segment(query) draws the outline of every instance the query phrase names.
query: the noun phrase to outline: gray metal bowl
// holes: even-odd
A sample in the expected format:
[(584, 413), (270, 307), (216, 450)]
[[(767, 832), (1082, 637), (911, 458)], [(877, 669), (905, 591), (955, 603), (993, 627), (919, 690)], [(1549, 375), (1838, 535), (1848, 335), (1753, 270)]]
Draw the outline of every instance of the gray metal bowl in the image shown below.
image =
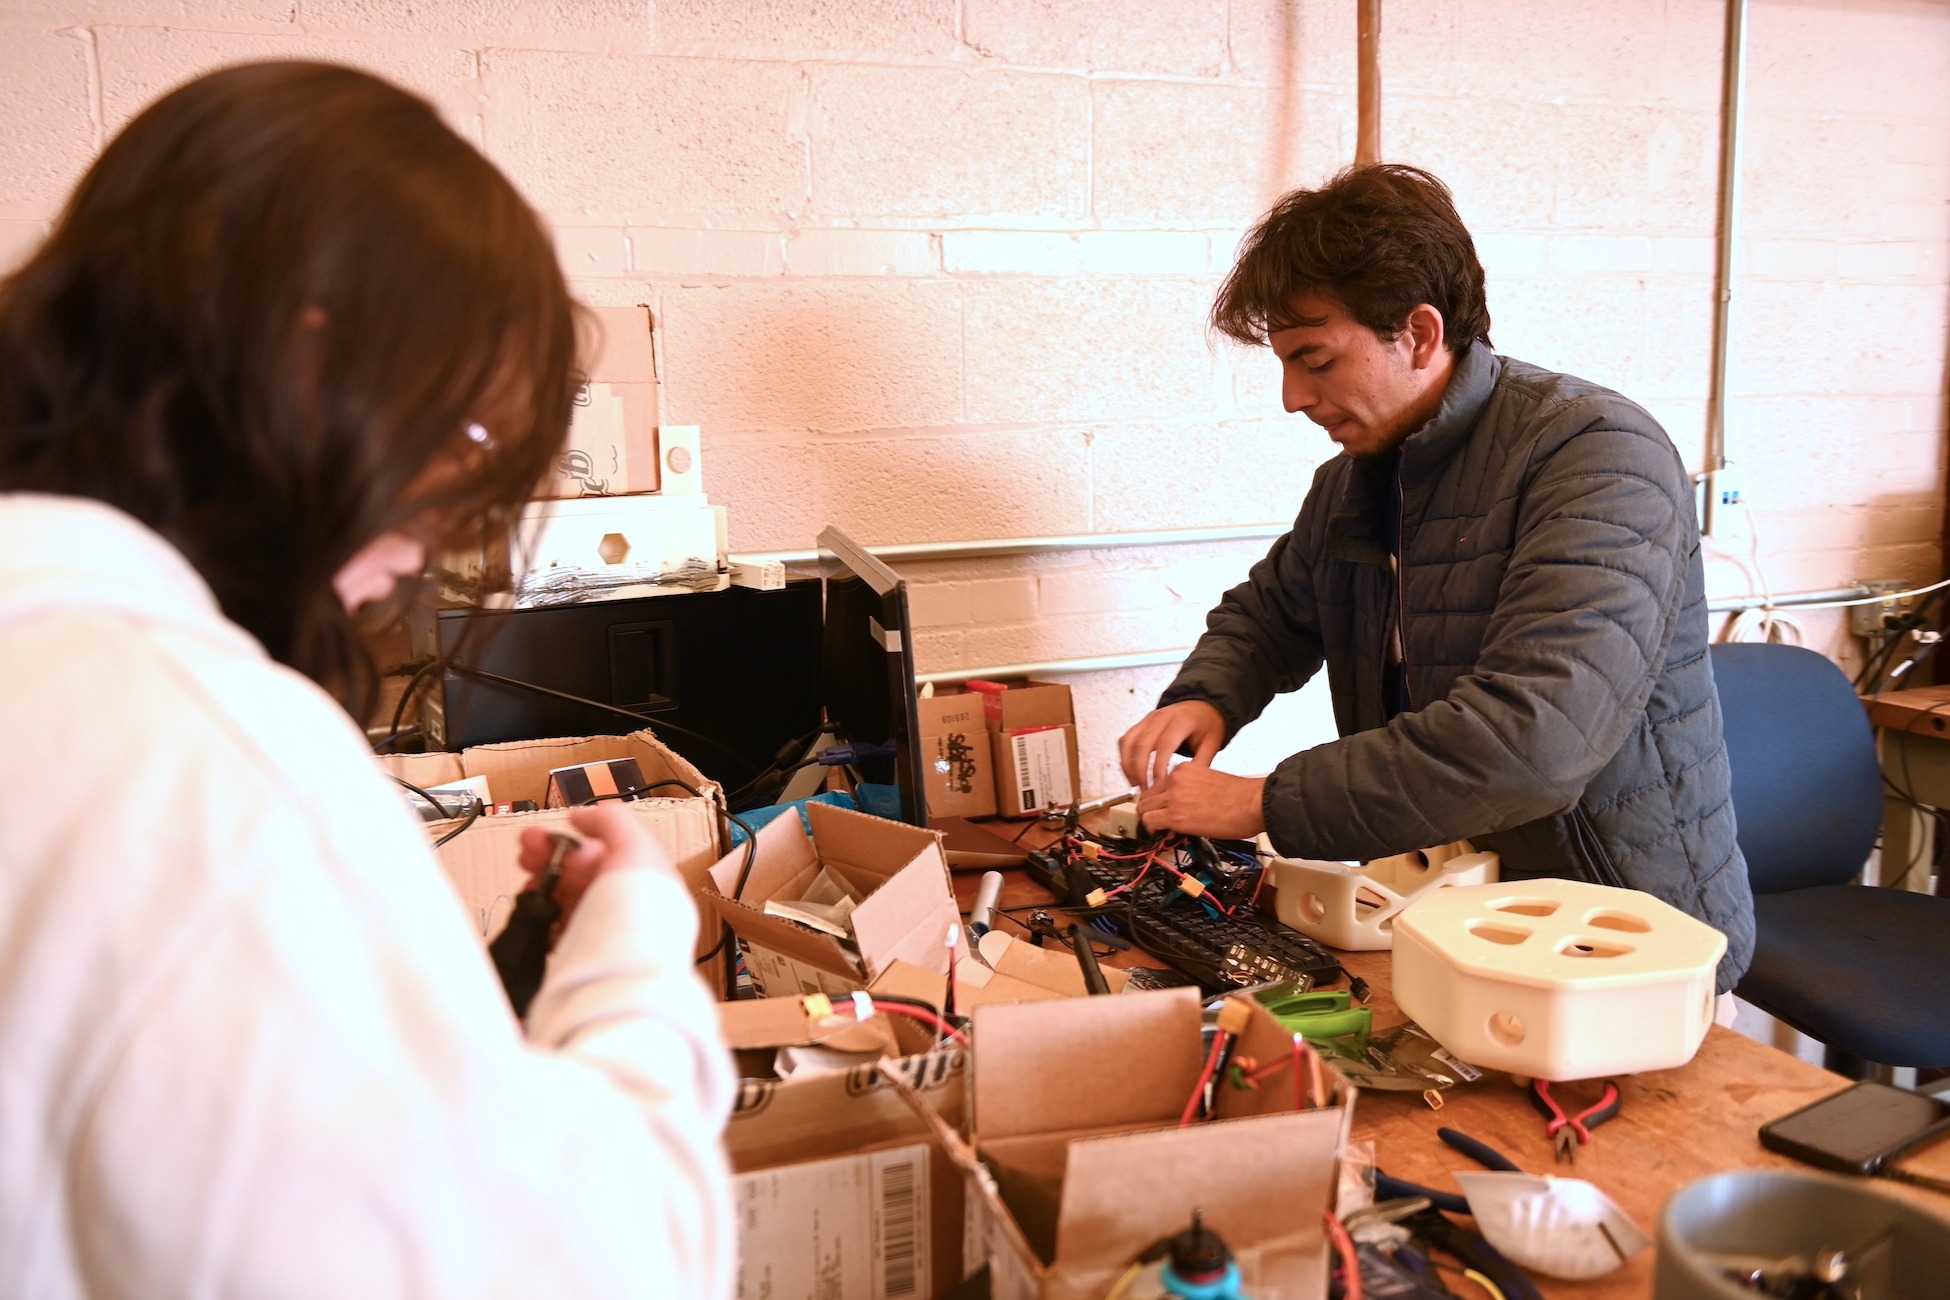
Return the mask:
[(1794, 1256), (1810, 1262), (1822, 1251), (1840, 1250), (1851, 1260), (1850, 1282), (1860, 1282), (1864, 1300), (1934, 1300), (1950, 1294), (1950, 1225), (1857, 1179), (1781, 1170), (1747, 1170), (1712, 1175), (1687, 1185), (1670, 1198), (1660, 1219), (1654, 1300), (1753, 1300), (1756, 1292), (1727, 1279), (1724, 1270), (1726, 1259), (1780, 1260)]

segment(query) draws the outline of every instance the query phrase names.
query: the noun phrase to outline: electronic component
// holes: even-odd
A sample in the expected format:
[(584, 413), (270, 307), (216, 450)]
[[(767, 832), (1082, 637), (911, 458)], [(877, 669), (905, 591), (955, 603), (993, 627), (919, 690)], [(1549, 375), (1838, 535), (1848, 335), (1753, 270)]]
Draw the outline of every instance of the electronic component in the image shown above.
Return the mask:
[[(1249, 898), (1240, 896), (1244, 880), (1227, 879), (1217, 863), (1217, 851), (1203, 839), (1182, 842), (1189, 869), (1163, 863), (1162, 858), (1182, 850), (1162, 840), (1150, 848), (1137, 844), (1128, 852), (1106, 852), (1102, 843), (1070, 836), (1047, 852), (1030, 854), (1028, 869), (1070, 909), (1114, 926), (1137, 946), (1195, 980), (1207, 994), (1284, 981), (1307, 987), (1333, 981), (1340, 975), (1340, 963), (1319, 944), (1251, 910)], [(1257, 866), (1240, 871), (1257, 877)]]

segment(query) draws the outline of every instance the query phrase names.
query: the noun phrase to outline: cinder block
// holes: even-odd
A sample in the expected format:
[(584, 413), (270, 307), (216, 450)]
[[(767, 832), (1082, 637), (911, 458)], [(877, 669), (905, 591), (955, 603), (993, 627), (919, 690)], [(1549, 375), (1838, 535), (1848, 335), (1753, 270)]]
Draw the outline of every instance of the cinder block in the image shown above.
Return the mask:
[(1748, 39), (1752, 106), (1756, 112), (1803, 112), (1815, 105), (1894, 118), (1943, 119), (1944, 87), (1950, 84), (1950, 14), (1935, 4), (1906, 4), (1879, 6), (1806, 7), (1795, 5), (1763, 5), (1752, 10)]
[(302, 21), (312, 31), (345, 33), (368, 39), (390, 35), (445, 39), (468, 48), (509, 47), (532, 49), (598, 50), (631, 53), (647, 52), (651, 42), (651, 7), (638, 0), (526, 0), (512, 4), (504, 0), (445, 0), (409, 5), (387, 0), (303, 0)]
[(657, 0), (655, 20), (658, 51), (672, 54), (795, 59), (860, 58), (880, 62), (909, 59), (951, 57), (957, 53), (954, 0), (848, 0), (844, 3), (806, 4), (799, 0), (743, 0), (729, 5), (721, 0)]
[(1114, 567), (1123, 557), (1112, 551), (1110, 563), (1104, 567), (1042, 574), (1038, 581), (1038, 608), (1045, 619), (1102, 613), (1122, 613), (1171, 607), (1180, 603), (1156, 571)]
[(1819, 282), (1832, 278), (1836, 272), (1837, 250), (1833, 240), (1756, 239), (1743, 241), (1748, 256), (1744, 260), (1736, 258), (1736, 270), (1742, 275), (1760, 279)]
[(1940, 242), (1893, 242), (1889, 243), (1845, 243), (1836, 247), (1836, 274), (1845, 279), (1894, 280), (1942, 284), (1950, 274), (1950, 246)]
[(558, 256), (565, 276), (583, 278), (616, 278), (630, 273), (629, 248), (623, 230), (604, 227), (558, 227), (552, 229)]
[(955, 285), (943, 281), (803, 281), (669, 289), (663, 296), (665, 396), (674, 423), (696, 423), (723, 431), (842, 431), (937, 426), (961, 421), (962, 312)]
[(1608, 277), (1582, 277), (1505, 285), (1501, 298), (1492, 303), (1498, 349), (1506, 354), (1630, 394), (1643, 361), (1645, 295), (1639, 282)]
[(828, 522), (820, 506), (817, 449), (810, 440), (748, 439), (720, 436), (706, 426), (700, 430), (706, 488), (713, 503), (727, 507), (729, 551), (736, 553), (811, 548), (819, 530)]
[(1533, 232), (1500, 230), (1492, 227), (1470, 230), (1478, 257), (1491, 281), (1537, 277), (1545, 274), (1547, 257), (1551, 244), (1550, 238)]
[(911, 583), (908, 587), (910, 620), (916, 628), (965, 625), (971, 622), (968, 584), (964, 583)]
[(568, 280), (571, 294), (579, 303), (591, 307), (623, 307), (650, 306), (654, 313), (657, 309), (658, 286), (636, 276), (611, 279), (596, 278)]
[(1036, 580), (1030, 574), (972, 582), (968, 584), (971, 618), (975, 623), (986, 625), (1032, 622), (1038, 617)]
[(1136, 426), (1099, 432), (1091, 448), (1095, 527), (1103, 531), (1226, 526), (1254, 523), (1283, 523), (1296, 517), (1318, 465), (1338, 454), (1335, 446), (1317, 426), (1300, 416), (1282, 416), (1275, 420), (1251, 420), (1220, 425)]
[(1090, 105), (1088, 83), (1079, 77), (1028, 75), (995, 71), (967, 72), (915, 67), (815, 66), (812, 70), (812, 187), (817, 212), (846, 216), (971, 217), (994, 214), (1076, 221), (1086, 217), (1089, 195)]
[(969, 632), (965, 627), (917, 630), (914, 637), (916, 670), (922, 673), (957, 670), (962, 665), (973, 663), (966, 655), (965, 648)]
[(1715, 221), (1718, 167), (1718, 128), (1711, 114), (1620, 105), (1571, 104), (1557, 110), (1557, 191), (1552, 214), (1556, 225), (1620, 231), (1646, 230), (1710, 233)]
[(463, 138), (478, 142), (479, 87), (473, 53), (448, 46), (371, 42), (274, 32), (228, 33), (143, 27), (103, 27), (95, 31), (100, 60), (103, 113), (110, 134), (168, 89), (218, 67), (267, 59), (308, 59), (352, 65), (389, 80), (430, 100)]
[(1315, 92), (1283, 93), (1258, 86), (1146, 81), (1101, 81), (1094, 84), (1094, 210), (1099, 219), (1116, 225), (1215, 224), (1237, 227), (1252, 224), (1279, 194), (1301, 183), (1314, 183), (1346, 162), (1336, 98)]
[(1702, 397), (1709, 391), (1713, 333), (1714, 286), (1709, 279), (1690, 277), (1683, 279), (1658, 278), (1645, 281), (1643, 291), (1643, 350), (1624, 393), (1643, 403), (1653, 396)]
[(1147, 0), (1070, 0), (1055, 6), (1044, 0), (964, 0), (962, 21), (966, 41), (983, 54), (1011, 65), (1103, 72), (1124, 71), (1213, 76), (1224, 70), (1227, 50), (1227, 5), (1224, 0), (1182, 0), (1166, 5)]
[(0, 217), (34, 221), (54, 216), (94, 155), (87, 48), (77, 36), (43, 31), (11, 32), (0, 45), (0, 175), (7, 179), (0, 191)]
[(46, 233), (46, 223), (35, 221), (0, 220), (0, 275), (6, 274), (24, 262), (40, 244)]
[[(1356, 78), (1356, 21), (1343, 6), (1295, 3), (1291, 0), (1233, 0), (1229, 7), (1229, 50), (1233, 73), (1249, 80), (1283, 86), (1354, 86)], [(1413, 21), (1425, 21), (1427, 16), (1419, 13)]]
[(121, 25), (164, 25), (210, 29), (290, 29), (296, 6), (289, 0), (10, 0), (0, 11), (0, 27), (32, 27), (53, 28), (102, 24)]
[(977, 423), (1140, 418), (1150, 420), (1209, 418), (1214, 409), (1214, 355), (1207, 345), (1204, 321), (1210, 298), (1209, 284), (1166, 280), (1107, 280), (1062, 282), (1004, 281), (965, 284), (967, 419)]
[(780, 275), (784, 268), (784, 239), (779, 233), (763, 231), (674, 229), (653, 227), (632, 227), (627, 232), (634, 271), (644, 276), (769, 277)]
[(931, 276), (941, 271), (938, 236), (919, 231), (828, 228), (796, 230), (784, 240), (786, 268), (792, 275), (856, 277), (861, 276)]
[(1645, 273), (1652, 269), (1654, 258), (1653, 240), (1649, 237), (1623, 234), (1559, 235), (1548, 240), (1550, 271), (1566, 274), (1596, 274)]
[(1045, 535), (1077, 531), (1087, 517), (1089, 480), (1081, 434), (1059, 429), (1015, 433), (911, 434), (906, 437), (823, 441), (819, 450), (824, 511), (829, 521), (867, 541), (906, 542)]
[(1879, 234), (1888, 239), (1928, 242), (1941, 242), (1950, 238), (1950, 204), (1940, 202), (1931, 204), (1895, 203), (1883, 205), (1883, 220)]
[[(1917, 394), (1941, 391), (1946, 324), (1940, 289), (1930, 286), (1859, 284), (1806, 285), (1757, 282), (1746, 288), (1743, 306), (1735, 315), (1730, 384), (1736, 396), (1796, 393)], [(1816, 355), (1810, 356), (1810, 340), (1821, 340)]]
[(1018, 275), (1063, 276), (1076, 274), (1081, 268), (1081, 252), (1076, 234), (1062, 232), (968, 230), (946, 232), (940, 236), (943, 268), (951, 275)]
[(1383, 156), (1429, 169), (1451, 188), (1464, 222), (1473, 229), (1538, 229), (1554, 225), (1558, 167), (1560, 109), (1508, 98), (1408, 95), (1391, 96), (1383, 130)]
[[(1212, 241), (1204, 231), (1086, 231), (1076, 236), (1081, 268), (1086, 274), (1140, 276), (1202, 276), (1216, 267), (1211, 258)], [(1215, 269), (1230, 269), (1230, 261)], [(1228, 254), (1235, 245), (1226, 243)]]
[(801, 73), (788, 65), (755, 63), (738, 66), (735, 77), (718, 62), (640, 56), (492, 50), (482, 56), (487, 92), (485, 134), (489, 153), (517, 179), (537, 205), (557, 215), (638, 225), (763, 227), (804, 207), (807, 183), (806, 150), (791, 125), (801, 106)]
[[(1710, 276), (1716, 273), (1718, 262), (1717, 240), (1710, 236), (1663, 236), (1654, 240), (1654, 267), (1659, 273)], [(1743, 265), (1736, 256), (1736, 274)]]
[(1882, 213), (1873, 198), (1881, 192), (1884, 164), (1894, 148), (1895, 129), (1887, 122), (1864, 118), (1838, 118), (1786, 113), (1753, 114), (1744, 141), (1742, 221), (1751, 237), (1884, 238)]
[[(1564, 5), (1542, 0), (1487, 6), (1469, 4), (1423, 4), (1419, 15), (1388, 10), (1382, 31), (1386, 81), (1411, 92), (1523, 98), (1550, 102), (1597, 97), (1620, 102), (1653, 103), (1666, 97), (1662, 69), (1669, 50), (1663, 9), (1603, 4)], [(1700, 107), (1718, 102), (1710, 97)]]

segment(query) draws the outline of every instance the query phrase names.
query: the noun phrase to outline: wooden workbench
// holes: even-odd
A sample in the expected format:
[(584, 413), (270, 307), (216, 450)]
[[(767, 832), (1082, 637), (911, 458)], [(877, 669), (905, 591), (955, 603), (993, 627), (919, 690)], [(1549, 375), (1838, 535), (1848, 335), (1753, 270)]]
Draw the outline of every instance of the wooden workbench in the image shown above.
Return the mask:
[[(1489, 1143), (1530, 1173), (1567, 1173), (1597, 1183), (1654, 1239), (1664, 1202), (1681, 1185), (1728, 1168), (1802, 1167), (1761, 1147), (1756, 1134), (1761, 1124), (1848, 1086), (1845, 1079), (1716, 1025), (1691, 1063), (1678, 1069), (1621, 1078), (1624, 1109), (1581, 1149), (1575, 1166), (1558, 1167), (1541, 1118), (1509, 1076), (1492, 1073), (1476, 1084), (1447, 1090), (1439, 1114), (1416, 1093), (1364, 1091), (1357, 1104), (1352, 1140), (1373, 1143), (1377, 1165), (1398, 1178), (1443, 1190), (1460, 1191), (1447, 1173), (1477, 1167), (1439, 1141), (1436, 1129), (1452, 1127)], [(1651, 1294), (1655, 1248), (1648, 1248), (1623, 1268), (1601, 1279), (1579, 1283), (1536, 1278), (1545, 1296), (1597, 1300), (1641, 1300)], [(1376, 1032), (1392, 1029), (1405, 1019), (1393, 1000), (1390, 953), (1342, 953), (1345, 968), (1368, 982)], [(1006, 909), (1049, 904), (1051, 896), (1022, 870), (1006, 871), (1001, 903)], [(1950, 1179), (1950, 1142), (1902, 1163), (1919, 1172)], [(1877, 1185), (1950, 1219), (1950, 1197), (1885, 1182)], [(957, 892), (965, 909), (972, 899), (980, 873), (956, 873)], [(1119, 965), (1161, 965), (1134, 952), (1110, 959)], [(1457, 1281), (1458, 1294), (1466, 1294), (1469, 1283)]]

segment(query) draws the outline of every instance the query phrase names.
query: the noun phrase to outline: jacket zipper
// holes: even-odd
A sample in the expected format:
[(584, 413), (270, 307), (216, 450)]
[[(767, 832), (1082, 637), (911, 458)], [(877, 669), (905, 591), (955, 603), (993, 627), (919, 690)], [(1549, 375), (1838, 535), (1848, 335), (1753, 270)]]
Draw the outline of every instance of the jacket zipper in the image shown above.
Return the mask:
[(1397, 601), (1397, 618), (1395, 634), (1403, 712), (1413, 712), (1415, 707), (1409, 672), (1409, 663), (1406, 647), (1405, 616), (1405, 491), (1402, 487), (1399, 466), (1396, 471), (1397, 509), (1397, 544), (1394, 561)]

